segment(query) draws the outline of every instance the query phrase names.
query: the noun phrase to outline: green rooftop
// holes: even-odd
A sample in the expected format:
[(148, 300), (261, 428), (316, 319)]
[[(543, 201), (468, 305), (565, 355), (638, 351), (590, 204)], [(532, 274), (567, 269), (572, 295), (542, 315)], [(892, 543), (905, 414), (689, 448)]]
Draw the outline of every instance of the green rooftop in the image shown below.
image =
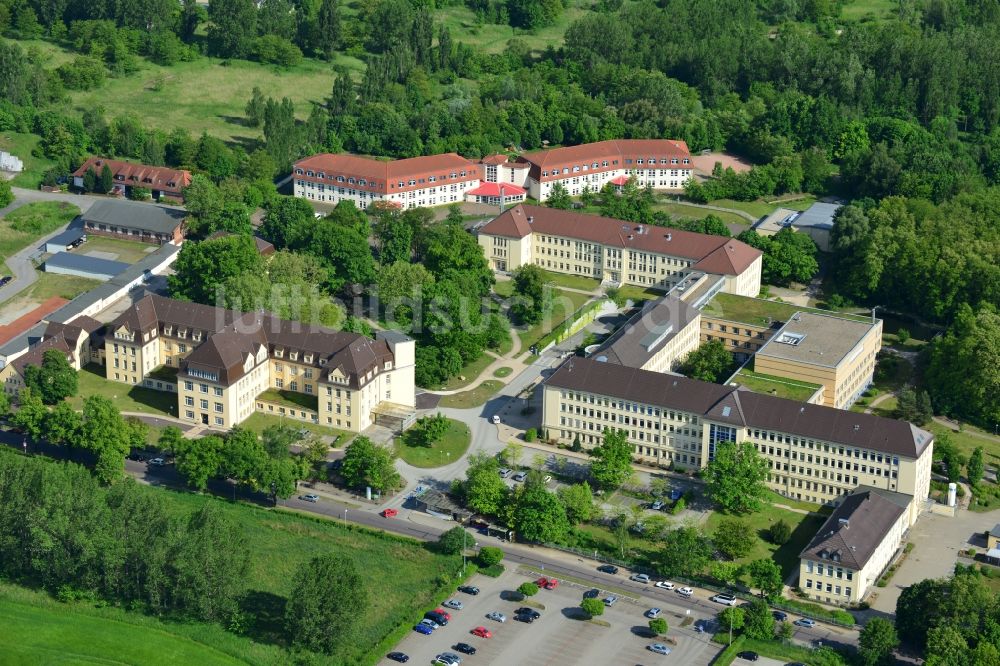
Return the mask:
[(280, 390), (271, 388), (266, 390), (257, 396), (257, 400), (270, 402), (295, 409), (305, 409), (314, 411), (318, 411), (318, 400), (317, 396), (297, 392), (288, 390)]
[(871, 317), (805, 307), (783, 302), (753, 298), (725, 293), (720, 293), (702, 309), (703, 316), (765, 327), (774, 322), (787, 322), (795, 312), (808, 312), (856, 321), (869, 322)]
[(729, 383), (738, 383), (755, 392), (803, 402), (812, 397), (821, 387), (820, 385), (758, 373), (743, 368), (731, 379)]

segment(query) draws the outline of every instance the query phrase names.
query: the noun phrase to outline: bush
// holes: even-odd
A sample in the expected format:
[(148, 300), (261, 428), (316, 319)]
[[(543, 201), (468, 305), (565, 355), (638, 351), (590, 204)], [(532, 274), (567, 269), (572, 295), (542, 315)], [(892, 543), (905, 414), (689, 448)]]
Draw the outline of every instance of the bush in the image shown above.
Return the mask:
[(648, 624), (650, 631), (657, 636), (665, 635), (668, 630), (668, 625), (665, 619), (661, 618), (656, 618), (649, 621)]
[(492, 546), (485, 546), (480, 549), (477, 559), (482, 566), (489, 567), (500, 563), (504, 557), (504, 553), (501, 548)]
[(537, 437), (537, 432), (535, 428), (530, 428), (525, 431), (524, 437), (524, 442), (530, 443), (536, 441)]
[(502, 564), (494, 564), (494, 565), (485, 567), (481, 567), (478, 571), (482, 574), (490, 577), (497, 578), (503, 574), (506, 570)]
[(149, 189), (140, 187), (131, 187), (129, 193), (128, 198), (135, 201), (147, 201), (151, 199), (151, 192)]
[(265, 35), (257, 39), (254, 46), (254, 52), (258, 60), (264, 63), (274, 64), (286, 67), (291, 67), (300, 63), (302, 59), (302, 52), (298, 47), (288, 40), (275, 35)]
[(677, 515), (686, 508), (686, 499), (682, 496), (675, 502), (674, 506), (670, 510), (671, 515)]
[(581, 608), (586, 615), (591, 618), (602, 615), (604, 611), (604, 603), (598, 599), (589, 598), (581, 600)]
[(521, 594), (526, 597), (530, 597), (535, 595), (538, 593), (539, 589), (538, 585), (532, 582), (525, 582), (519, 586), (517, 591)]
[(909, 331), (905, 328), (901, 328), (897, 330), (896, 335), (897, 339), (900, 344), (904, 344), (910, 339), (911, 335)]
[(441, 534), (436, 544), (438, 552), (450, 555), (456, 555), (461, 553), (465, 545), (471, 542), (474, 543), (474, 540), (469, 540), (465, 530), (460, 527), (455, 527)]
[(105, 81), (106, 69), (102, 62), (94, 58), (86, 56), (78, 56), (72, 61), (59, 66), (55, 70), (65, 87), (72, 90), (86, 91), (100, 86)]
[(791, 534), (791, 529), (788, 523), (783, 520), (779, 520), (768, 528), (768, 537), (771, 542), (776, 545), (783, 545), (789, 541)]
[(904, 548), (904, 553), (908, 554), (914, 549), (915, 545), (913, 542), (907, 542)]

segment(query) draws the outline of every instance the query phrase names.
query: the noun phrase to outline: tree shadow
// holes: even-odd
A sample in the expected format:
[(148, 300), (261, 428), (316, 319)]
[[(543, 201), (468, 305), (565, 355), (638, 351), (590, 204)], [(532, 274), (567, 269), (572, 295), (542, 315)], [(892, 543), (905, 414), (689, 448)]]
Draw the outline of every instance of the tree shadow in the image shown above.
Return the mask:
[(251, 619), (245, 633), (256, 641), (282, 645), (285, 645), (284, 622), (287, 598), (264, 591), (255, 590), (248, 593), (241, 605), (241, 610)]
[(580, 621), (589, 621), (592, 617), (584, 611), (581, 607), (573, 607), (565, 607), (560, 611), (563, 616), (569, 619)]
[(657, 637), (657, 635), (651, 631), (649, 627), (644, 625), (634, 625), (630, 628), (630, 632), (634, 635), (642, 638), (653, 639)]
[(505, 590), (500, 592), (500, 598), (505, 601), (517, 602), (521, 602), (525, 600), (525, 596), (519, 592), (515, 590)]
[(221, 114), (217, 117), (228, 123), (240, 126), (247, 126), (246, 118), (239, 116), (234, 116)]

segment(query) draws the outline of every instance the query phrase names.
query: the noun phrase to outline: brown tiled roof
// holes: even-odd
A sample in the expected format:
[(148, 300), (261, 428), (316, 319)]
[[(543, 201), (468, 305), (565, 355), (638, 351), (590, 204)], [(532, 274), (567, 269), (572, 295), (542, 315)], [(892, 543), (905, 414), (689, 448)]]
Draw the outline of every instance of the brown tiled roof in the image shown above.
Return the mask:
[(44, 353), (50, 349), (54, 349), (65, 353), (68, 358), (72, 360), (73, 356), (73, 352), (64, 336), (60, 334), (55, 336), (44, 339), (23, 355), (12, 361), (12, 364), (18, 374), (24, 377), (24, 368), (29, 365), (41, 366)]
[[(625, 167), (623, 160), (627, 158), (691, 157), (685, 141), (665, 139), (649, 139), (647, 140), (609, 140), (579, 145), (548, 149), (520, 155), (519, 160), (531, 163), (540, 169), (560, 168), (613, 158), (618, 159), (618, 164), (612, 167), (620, 169)], [(691, 168), (691, 164), (685, 165), (670, 165), (676, 168)]]
[[(905, 511), (911, 497), (903, 494), (880, 492), (862, 487), (846, 497), (826, 521), (801, 554), (800, 558), (842, 566), (856, 570), (862, 569)], [(887, 495), (898, 495), (896, 502)]]
[[(381, 160), (349, 154), (338, 154), (322, 153), (305, 158), (293, 164), (293, 169), (310, 170), (326, 174), (326, 178), (299, 176), (316, 182), (337, 183), (330, 177), (340, 175), (346, 177), (363, 178), (370, 182), (365, 187), (355, 183), (349, 186), (356, 189), (371, 190), (383, 192), (400, 192), (436, 186), (443, 186), (462, 181), (479, 180), (481, 166), (455, 153), (451, 153), (394, 160)], [(409, 179), (426, 179), (433, 175), (438, 179), (435, 183), (425, 182), (410, 186), (406, 184)], [(451, 172), (466, 171), (466, 177), (449, 178)], [(405, 183), (401, 188), (397, 183), (401, 181)]]
[(191, 175), (189, 171), (108, 159), (100, 157), (91, 157), (74, 172), (73, 176), (82, 177), (91, 166), (99, 176), (105, 165), (109, 166), (115, 178), (115, 182), (132, 186), (144, 187), (148, 189), (165, 190), (178, 193), (191, 182)]
[(592, 358), (570, 358), (545, 382), (550, 386), (593, 393), (661, 407), (695, 413), (713, 421), (788, 434), (914, 458), (918, 457), (934, 439), (932, 435), (908, 422), (795, 401), (683, 377), (600, 362)]
[(692, 269), (716, 274), (739, 275), (762, 255), (761, 251), (735, 239), (668, 228), (636, 224), (578, 212), (524, 204), (520, 204), (507, 210), (482, 227), (481, 234), (505, 237), (522, 238), (534, 232), (596, 243), (611, 247), (621, 248), (685, 258), (696, 262)]

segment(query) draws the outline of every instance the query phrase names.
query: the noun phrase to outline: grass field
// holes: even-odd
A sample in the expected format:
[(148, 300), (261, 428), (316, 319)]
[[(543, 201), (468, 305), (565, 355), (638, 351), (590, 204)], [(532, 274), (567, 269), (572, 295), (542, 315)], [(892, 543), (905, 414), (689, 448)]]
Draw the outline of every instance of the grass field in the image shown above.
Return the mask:
[(681, 203), (658, 203), (653, 206), (653, 210), (662, 210), (676, 217), (690, 219), (701, 219), (713, 214), (727, 224), (733, 224), (745, 226), (749, 226), (750, 222), (745, 218), (737, 214), (706, 209)]
[(42, 237), (55, 231), (75, 218), (81, 212), (76, 206), (63, 202), (38, 202), (24, 205), (0, 219), (0, 258), (9, 257), (36, 242)]
[(303, 429), (320, 436), (335, 437), (334, 445), (339, 447), (346, 445), (356, 434), (351, 432), (303, 421), (283, 418), (275, 415), (258, 412), (254, 412), (251, 416), (241, 423), (241, 426), (259, 433), (271, 426), (289, 426)]
[(898, 10), (898, 2), (895, 0), (847, 0), (843, 5), (841, 12), (841, 18), (845, 20), (859, 21), (864, 20), (883, 20), (891, 17), (894, 11)]
[(32, 152), (40, 141), (40, 137), (36, 135), (12, 132), (1, 132), (0, 137), (0, 149), (15, 155), (22, 160), (25, 169), (11, 181), (12, 185), (34, 190), (41, 184), (43, 173), (55, 163), (47, 158), (34, 156)]
[(595, 291), (600, 285), (600, 281), (596, 279), (584, 276), (564, 274), (543, 270), (546, 280), (557, 288), (562, 287), (587, 291)]
[(5, 629), (0, 634), (0, 653), (5, 663), (32, 664), (59, 664), (110, 663), (223, 666), (248, 663), (245, 658), (259, 651), (256, 661), (278, 663), (280, 656), (277, 648), (259, 645), (229, 634), (214, 626), (196, 623), (175, 625), (113, 609), (94, 609), (81, 604), (68, 605), (57, 602), (40, 593), (5, 584), (0, 587), (0, 621)]
[(412, 435), (416, 432), (413, 428), (395, 441), (395, 448), (401, 459), (413, 466), (423, 468), (431, 468), (443, 466), (459, 459), (468, 448), (471, 440), (470, 430), (466, 424), (449, 418), (449, 428), (441, 439), (428, 448), (416, 442)]
[(151, 252), (157, 250), (157, 246), (144, 243), (97, 236), (90, 234), (86, 242), (73, 253), (87, 255), (92, 252), (104, 252), (118, 255), (112, 260), (130, 263), (135, 263), (143, 259)]
[(439, 22), (448, 27), (454, 41), (461, 41), (481, 52), (492, 54), (502, 52), (510, 39), (515, 38), (523, 42), (534, 51), (539, 52), (550, 46), (557, 48), (562, 45), (565, 31), (573, 22), (587, 13), (591, 4), (588, 0), (569, 0), (563, 4), (567, 6), (553, 25), (531, 31), (516, 29), (506, 25), (485, 24), (479, 23), (474, 12), (462, 5), (456, 5), (435, 11), (435, 23)]
[(177, 416), (177, 397), (175, 393), (163, 392), (108, 380), (104, 374), (105, 370), (103, 366), (91, 364), (84, 367), (78, 374), (78, 394), (69, 400), (75, 409), (82, 409), (84, 398), (93, 395), (101, 395), (111, 400), (120, 411), (139, 412), (154, 415), (168, 415)]
[(39, 272), (35, 283), (22, 295), (39, 303), (53, 296), (58, 296), (69, 300), (100, 285), (103, 281), (76, 276)]
[(618, 288), (618, 295), (620, 298), (631, 299), (635, 305), (639, 302), (661, 298), (665, 293), (664, 291), (655, 289), (645, 288), (633, 285), (624, 285)]
[(257, 399), (271, 402), (295, 409), (305, 409), (314, 411), (318, 411), (318, 397), (315, 395), (309, 395), (295, 391), (274, 389), (266, 390), (256, 397)]
[(478, 376), (497, 358), (492, 355), (484, 352), (475, 360), (465, 365), (458, 374), (448, 379), (435, 390), (454, 390), (466, 387), (477, 380)]
[(821, 387), (816, 384), (811, 384), (763, 374), (744, 369), (733, 380), (742, 384), (751, 390), (759, 393), (772, 394), (785, 398), (800, 401), (806, 401)]
[(449, 395), (443, 396), (439, 404), (441, 407), (454, 408), (470, 408), (484, 404), (487, 400), (503, 387), (504, 383), (494, 380), (488, 380), (483, 382), (471, 390)]
[(509, 376), (513, 372), (512, 368), (505, 366), (496, 369), (493, 373), (493, 377), (503, 378)]

